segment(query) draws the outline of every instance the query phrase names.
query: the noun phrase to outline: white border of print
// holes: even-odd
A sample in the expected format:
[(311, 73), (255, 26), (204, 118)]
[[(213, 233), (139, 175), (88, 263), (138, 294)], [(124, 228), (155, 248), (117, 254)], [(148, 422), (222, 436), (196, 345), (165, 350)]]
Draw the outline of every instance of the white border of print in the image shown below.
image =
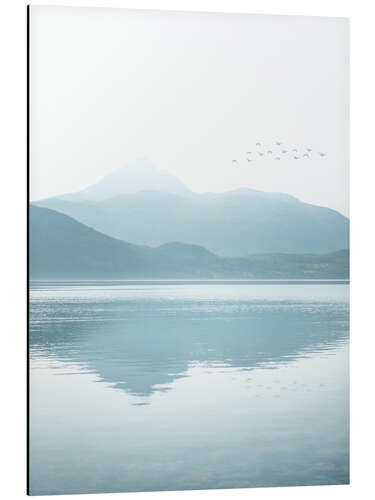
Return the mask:
[[(375, 5), (367, 0), (293, 0), (184, 0), (60, 1), (40, 0), (42, 5), (61, 5), (225, 12), (236, 12), (351, 17), (351, 152), (351, 252), (352, 256), (351, 291), (351, 378), (352, 382), (351, 415), (351, 486), (196, 491), (126, 494), (126, 500), (193, 499), (215, 500), (251, 498), (257, 500), (276, 498), (280, 500), (309, 499), (355, 498), (364, 499), (375, 497), (374, 467), (373, 452), (375, 446), (373, 384), (374, 376), (372, 368), (375, 346), (372, 306), (374, 275), (374, 189), (375, 185), (373, 139), (375, 71), (372, 52), (375, 46)], [(26, 281), (26, 123), (26, 0), (3, 0), (0, 5), (0, 44), (1, 50), (0, 107), (0, 135), (2, 145), (0, 149), (1, 229), (2, 242), (0, 246), (1, 284), (0, 288), (1, 320), (0, 383), (2, 410), (0, 414), (0, 468), (1, 472), (0, 495), (8, 500), (25, 498), (26, 442), (25, 367)], [(88, 495), (96, 500), (116, 498), (105, 494)], [(72, 494), (68, 499), (83, 498)]]

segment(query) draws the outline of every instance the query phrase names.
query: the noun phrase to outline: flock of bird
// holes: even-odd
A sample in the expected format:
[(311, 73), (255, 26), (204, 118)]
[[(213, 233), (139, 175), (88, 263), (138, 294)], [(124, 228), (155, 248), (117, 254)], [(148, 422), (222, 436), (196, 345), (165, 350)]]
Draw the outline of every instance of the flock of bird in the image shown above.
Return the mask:
[[(294, 147), (296, 146), (288, 147), (280, 141), (276, 141), (273, 145), (266, 145), (260, 142), (256, 142), (254, 151), (247, 151), (244, 160), (245, 161), (250, 164), (262, 159), (272, 159), (278, 161), (285, 159), (300, 160), (306, 160), (317, 157), (322, 158), (327, 157), (326, 153), (319, 151), (315, 151), (308, 147)], [(232, 163), (239, 164), (239, 160), (233, 158)]]

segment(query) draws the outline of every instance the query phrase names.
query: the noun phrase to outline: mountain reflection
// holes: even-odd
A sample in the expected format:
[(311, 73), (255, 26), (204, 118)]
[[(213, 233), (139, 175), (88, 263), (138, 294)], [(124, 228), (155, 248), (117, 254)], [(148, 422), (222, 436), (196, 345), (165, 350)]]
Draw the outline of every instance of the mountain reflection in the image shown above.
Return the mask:
[(251, 370), (264, 366), (272, 368), (318, 351), (331, 349), (348, 338), (347, 324), (348, 320), (347, 303), (338, 301), (280, 300), (271, 299), (253, 300), (219, 299), (210, 301), (199, 301), (181, 298), (176, 300), (135, 298), (125, 300), (119, 295), (112, 299), (103, 298), (86, 300), (82, 297), (55, 297), (51, 291), (51, 297), (47, 295), (31, 301), (30, 314), (30, 352), (32, 357), (52, 358), (67, 363), (77, 363), (86, 370), (95, 372), (101, 380), (132, 395), (146, 397), (155, 392), (168, 390), (175, 379), (186, 376), (191, 364), (203, 364), (208, 367), (220, 364), (228, 368)]

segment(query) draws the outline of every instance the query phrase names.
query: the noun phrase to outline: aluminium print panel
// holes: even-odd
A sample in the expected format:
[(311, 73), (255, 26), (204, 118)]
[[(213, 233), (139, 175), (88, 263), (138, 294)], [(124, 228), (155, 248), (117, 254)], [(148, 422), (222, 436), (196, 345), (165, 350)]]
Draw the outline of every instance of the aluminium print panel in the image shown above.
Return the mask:
[(37, 495), (349, 484), (349, 220), (348, 187), (348, 19), (336, 18), (33, 6), (28, 8), (29, 203), (29, 399), (28, 494)]

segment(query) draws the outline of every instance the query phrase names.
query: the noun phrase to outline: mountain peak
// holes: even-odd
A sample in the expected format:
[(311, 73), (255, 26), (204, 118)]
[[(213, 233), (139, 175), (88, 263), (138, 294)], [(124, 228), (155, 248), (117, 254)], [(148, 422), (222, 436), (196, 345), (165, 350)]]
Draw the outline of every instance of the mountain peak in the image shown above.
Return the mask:
[(118, 169), (109, 174), (96, 183), (78, 192), (65, 195), (58, 197), (61, 199), (73, 201), (99, 201), (115, 197), (119, 195), (133, 193), (141, 191), (159, 191), (183, 195), (189, 193), (188, 189), (178, 178), (166, 171), (158, 169), (148, 158), (140, 158), (129, 163), (124, 167)]

